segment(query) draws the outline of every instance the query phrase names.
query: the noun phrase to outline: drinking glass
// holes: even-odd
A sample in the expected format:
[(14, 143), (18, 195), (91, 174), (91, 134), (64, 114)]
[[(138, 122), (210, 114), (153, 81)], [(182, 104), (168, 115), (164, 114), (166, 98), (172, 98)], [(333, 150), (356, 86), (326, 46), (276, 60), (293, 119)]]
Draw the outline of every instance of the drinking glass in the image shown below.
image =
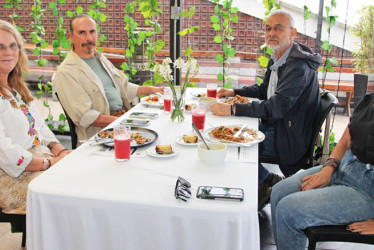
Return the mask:
[(217, 84), (215, 83), (209, 83), (211, 84), (207, 84), (207, 97), (209, 97), (216, 98), (217, 94)]
[(131, 139), (131, 127), (126, 125), (116, 125), (113, 130), (114, 132), (114, 139), (115, 159), (118, 161), (127, 161), (130, 159)]
[(192, 107), (192, 121), (197, 127), (200, 131), (202, 131), (204, 130), (206, 114), (206, 105), (203, 103), (198, 103)]
[(164, 111), (168, 113), (171, 111), (172, 97), (172, 92), (170, 88), (164, 88)]

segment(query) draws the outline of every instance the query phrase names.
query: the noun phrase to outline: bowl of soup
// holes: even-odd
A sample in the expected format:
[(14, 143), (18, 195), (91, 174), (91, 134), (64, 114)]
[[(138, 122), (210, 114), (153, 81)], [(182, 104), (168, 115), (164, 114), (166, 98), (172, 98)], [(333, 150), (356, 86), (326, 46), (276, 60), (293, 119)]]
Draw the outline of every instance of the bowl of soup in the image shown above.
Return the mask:
[(216, 165), (220, 164), (225, 160), (227, 153), (227, 145), (219, 142), (207, 142), (208, 146), (209, 146), (210, 150), (207, 149), (206, 145), (202, 142), (198, 144), (198, 155), (201, 162), (208, 164)]

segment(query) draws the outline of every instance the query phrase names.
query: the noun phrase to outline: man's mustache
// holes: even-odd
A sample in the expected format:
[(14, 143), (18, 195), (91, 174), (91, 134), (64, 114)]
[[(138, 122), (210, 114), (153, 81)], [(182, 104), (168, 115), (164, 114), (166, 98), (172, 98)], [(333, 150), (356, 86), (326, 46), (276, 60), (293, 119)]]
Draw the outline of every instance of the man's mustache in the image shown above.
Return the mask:
[(82, 46), (92, 45), (95, 46), (95, 43), (93, 42), (88, 42), (86, 43), (82, 43)]
[(265, 41), (268, 42), (271, 40), (278, 42), (279, 42), (279, 39), (276, 37), (270, 37)]

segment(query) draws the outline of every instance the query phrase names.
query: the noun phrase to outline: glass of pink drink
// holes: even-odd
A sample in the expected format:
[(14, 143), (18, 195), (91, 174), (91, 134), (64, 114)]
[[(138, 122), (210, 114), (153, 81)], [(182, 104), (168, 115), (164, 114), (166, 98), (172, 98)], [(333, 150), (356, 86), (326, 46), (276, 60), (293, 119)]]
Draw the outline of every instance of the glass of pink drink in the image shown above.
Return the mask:
[(215, 84), (211, 83), (213, 84), (207, 84), (207, 97), (209, 97), (216, 98), (217, 94), (217, 84), (213, 83)]
[(165, 88), (164, 91), (164, 111), (168, 113), (171, 111), (172, 101), (172, 92), (170, 88)]
[(116, 125), (113, 130), (114, 130), (114, 139), (115, 159), (118, 161), (127, 161), (130, 159), (131, 139), (131, 127), (126, 125)]
[(198, 103), (197, 105), (192, 107), (192, 121), (197, 127), (200, 131), (202, 131), (204, 130), (206, 114), (206, 105), (202, 103)]

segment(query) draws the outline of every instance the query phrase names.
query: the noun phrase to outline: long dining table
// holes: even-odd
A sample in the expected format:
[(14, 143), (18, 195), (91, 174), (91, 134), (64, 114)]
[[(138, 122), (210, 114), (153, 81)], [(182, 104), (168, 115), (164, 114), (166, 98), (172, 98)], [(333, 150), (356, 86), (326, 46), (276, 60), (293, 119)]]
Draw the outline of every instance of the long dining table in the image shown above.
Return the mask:
[[(92, 146), (90, 142), (86, 142), (30, 183), (28, 191), (27, 218), (27, 248), (33, 250), (51, 249), (55, 250), (114, 249), (155, 249), (228, 250), (243, 249), (252, 250), (260, 248), (258, 216), (257, 209), (258, 144), (246, 147), (229, 146), (227, 157), (223, 163), (216, 165), (205, 164), (198, 159), (197, 146), (178, 144), (177, 139), (184, 134), (192, 134), (192, 116), (186, 110), (184, 122), (172, 122), (169, 114), (156, 107), (148, 107), (140, 103), (109, 126), (113, 126), (129, 116), (134, 111), (157, 112), (159, 117), (151, 120), (148, 128), (158, 133), (158, 139), (149, 146), (138, 148), (127, 163), (115, 161), (113, 150), (104, 150), (100, 145)], [(242, 188), (244, 192), (244, 201), (198, 199), (196, 195), (198, 187), (205, 185)], [(249, 128), (258, 129), (258, 120), (250, 117), (219, 117), (207, 112), (205, 128), (226, 125), (247, 124)], [(178, 175), (191, 182), (192, 197), (186, 202), (175, 198), (174, 191)], [(176, 152), (172, 157), (164, 158), (155, 157), (147, 153), (148, 148), (170, 143)], [(186, 103), (196, 101), (193, 95), (207, 90), (199, 88), (187, 88)]]

